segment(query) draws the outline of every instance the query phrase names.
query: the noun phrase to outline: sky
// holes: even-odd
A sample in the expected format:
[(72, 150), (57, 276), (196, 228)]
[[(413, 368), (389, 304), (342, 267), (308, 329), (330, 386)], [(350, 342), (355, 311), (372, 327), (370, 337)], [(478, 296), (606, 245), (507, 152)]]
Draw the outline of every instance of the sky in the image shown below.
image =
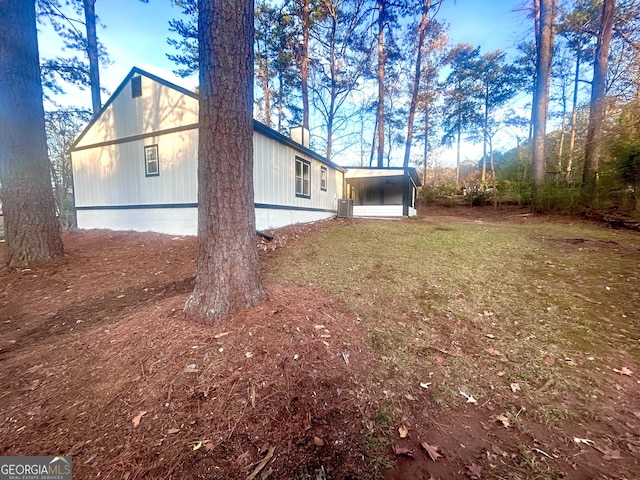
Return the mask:
[[(167, 42), (169, 20), (179, 16), (180, 10), (171, 6), (170, 0), (149, 0), (148, 4), (135, 0), (96, 0), (96, 12), (103, 26), (98, 28), (98, 38), (106, 47), (111, 63), (107, 66), (100, 66), (101, 85), (110, 92), (114, 91), (131, 69), (135, 66), (189, 89), (193, 89), (197, 84), (197, 77), (182, 79), (171, 72), (175, 67), (165, 54), (176, 52)], [(480, 46), (483, 53), (499, 49), (505, 50), (510, 56), (515, 56), (515, 48), (532, 30), (532, 21), (526, 18), (525, 8), (531, 4), (526, 0), (445, 0), (438, 14), (438, 19), (449, 22), (451, 44), (465, 42)], [(42, 24), (39, 28), (39, 45), (41, 58), (50, 58), (61, 54), (62, 45), (55, 33)], [(65, 86), (66, 95), (55, 100), (63, 106), (76, 106), (90, 109), (91, 101), (90, 91)], [(481, 155), (482, 145), (467, 145), (463, 150), (463, 158), (477, 158)], [(449, 150), (443, 152), (442, 162), (448, 163), (455, 162), (455, 153)], [(496, 147), (506, 146), (515, 140), (504, 137)], [(109, 97), (103, 94), (103, 105)]]

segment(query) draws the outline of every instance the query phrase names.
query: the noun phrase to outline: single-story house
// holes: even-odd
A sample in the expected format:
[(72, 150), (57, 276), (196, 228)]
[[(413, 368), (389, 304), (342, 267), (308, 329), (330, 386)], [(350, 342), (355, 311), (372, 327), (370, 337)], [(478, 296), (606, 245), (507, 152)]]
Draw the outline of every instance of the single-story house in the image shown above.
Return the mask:
[[(71, 148), (75, 202), (78, 226), (83, 229), (102, 228), (121, 230), (153, 231), (177, 235), (195, 235), (197, 231), (197, 193), (198, 95), (190, 91), (137, 68), (133, 68), (101, 110), (83, 131)], [(303, 145), (254, 120), (254, 180), (256, 229), (261, 230), (336, 216), (338, 201), (343, 195), (345, 169), (331, 162)], [(304, 141), (305, 133), (308, 142), (308, 132), (297, 132)]]
[(345, 181), (345, 196), (353, 201), (353, 216), (367, 217), (387, 217), (416, 216), (417, 188), (421, 183), (415, 168), (410, 167), (406, 168), (398, 167), (381, 168), (373, 167), (349, 167), (344, 175)]

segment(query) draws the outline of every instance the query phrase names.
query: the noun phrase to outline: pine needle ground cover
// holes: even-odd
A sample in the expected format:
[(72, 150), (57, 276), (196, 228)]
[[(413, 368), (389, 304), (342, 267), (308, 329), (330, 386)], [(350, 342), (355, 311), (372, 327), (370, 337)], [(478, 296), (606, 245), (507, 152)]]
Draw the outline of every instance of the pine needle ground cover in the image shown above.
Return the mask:
[(474, 208), (424, 212), (419, 219), (396, 221), (335, 220), (277, 230), (273, 243), (259, 242), (268, 301), (216, 327), (192, 324), (184, 319), (181, 311), (193, 286), (196, 247), (195, 238), (108, 231), (71, 232), (65, 235), (66, 256), (47, 265), (0, 273), (0, 455), (73, 455), (74, 478), (352, 479), (461, 478), (530, 479), (634, 479), (640, 469), (640, 289), (639, 285), (640, 237), (634, 232), (607, 229), (593, 223), (530, 216), (524, 212)]

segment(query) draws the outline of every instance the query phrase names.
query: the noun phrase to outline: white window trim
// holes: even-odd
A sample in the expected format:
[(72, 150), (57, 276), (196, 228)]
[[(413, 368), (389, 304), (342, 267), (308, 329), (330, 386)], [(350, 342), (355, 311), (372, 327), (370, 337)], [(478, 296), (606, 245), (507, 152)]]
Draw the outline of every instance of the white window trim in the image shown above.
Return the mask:
[[(158, 147), (157, 143), (152, 145), (148, 145), (144, 147), (145, 174), (146, 177), (152, 177), (160, 175), (159, 168), (159, 158)], [(155, 160), (150, 160), (148, 156), (148, 152), (153, 152), (151, 151), (155, 151)], [(155, 171), (151, 171), (149, 167), (151, 162), (151, 164), (155, 163), (156, 165)]]
[[(295, 169), (294, 173), (295, 177), (295, 193), (296, 197), (307, 198), (311, 198), (311, 163), (307, 160), (303, 159), (299, 157), (295, 157)], [(302, 165), (301, 166), (301, 172), (302, 176), (298, 176), (298, 164)], [(300, 181), (301, 190), (298, 189), (298, 180)], [(307, 178), (305, 180), (305, 169), (307, 174)]]

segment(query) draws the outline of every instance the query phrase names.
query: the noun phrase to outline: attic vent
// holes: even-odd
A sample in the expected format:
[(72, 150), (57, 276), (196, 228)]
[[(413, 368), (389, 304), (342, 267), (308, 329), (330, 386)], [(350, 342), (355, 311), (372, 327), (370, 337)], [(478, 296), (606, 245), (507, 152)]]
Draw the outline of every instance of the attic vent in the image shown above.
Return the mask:
[(132, 77), (131, 82), (131, 88), (132, 98), (141, 97), (142, 95), (142, 91), (141, 76), (135, 76), (137, 77)]

